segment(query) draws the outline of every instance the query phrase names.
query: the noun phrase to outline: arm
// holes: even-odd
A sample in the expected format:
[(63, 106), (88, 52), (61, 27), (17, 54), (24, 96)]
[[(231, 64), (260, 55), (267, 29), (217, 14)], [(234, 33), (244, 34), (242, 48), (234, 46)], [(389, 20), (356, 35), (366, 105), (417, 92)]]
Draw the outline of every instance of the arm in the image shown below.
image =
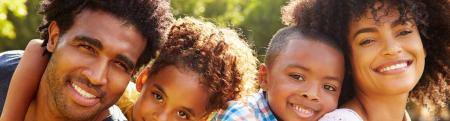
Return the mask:
[(48, 58), (42, 54), (46, 48), (39, 46), (44, 42), (41, 40), (31, 40), (28, 44), (22, 57), (12, 77), (8, 91), (7, 96), (2, 113), (0, 120), (3, 121), (8, 121), (13, 120), (15, 121), (24, 120), (28, 107), (36, 93), (43, 73), (48, 62)]

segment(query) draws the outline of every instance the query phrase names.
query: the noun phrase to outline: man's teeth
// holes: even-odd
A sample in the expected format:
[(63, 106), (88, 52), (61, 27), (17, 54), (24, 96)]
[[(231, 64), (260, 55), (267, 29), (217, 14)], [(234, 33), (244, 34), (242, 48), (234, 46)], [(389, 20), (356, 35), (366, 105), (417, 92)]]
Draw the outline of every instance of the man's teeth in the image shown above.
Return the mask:
[(294, 108), (296, 110), (301, 113), (308, 115), (312, 115), (313, 113), (313, 111), (309, 109), (305, 109), (297, 105), (292, 104), (292, 105)]
[(82, 96), (86, 98), (95, 98), (95, 96), (89, 93), (82, 89), (78, 86), (76, 84), (72, 83), (72, 85), (77, 92)]
[(401, 63), (397, 64), (382, 68), (380, 71), (381, 72), (389, 71), (392, 70), (406, 67), (407, 65), (407, 63), (405, 62), (403, 63)]

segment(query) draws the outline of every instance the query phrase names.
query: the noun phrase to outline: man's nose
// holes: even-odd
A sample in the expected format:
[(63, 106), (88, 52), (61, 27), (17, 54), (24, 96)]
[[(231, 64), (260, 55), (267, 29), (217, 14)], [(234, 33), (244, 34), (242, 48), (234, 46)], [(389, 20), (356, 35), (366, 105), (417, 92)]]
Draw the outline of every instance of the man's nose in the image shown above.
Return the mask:
[(90, 83), (94, 85), (104, 85), (107, 83), (107, 79), (106, 76), (108, 72), (108, 65), (109, 65), (107, 60), (98, 60), (90, 64), (84, 72), (83, 74), (88, 78)]

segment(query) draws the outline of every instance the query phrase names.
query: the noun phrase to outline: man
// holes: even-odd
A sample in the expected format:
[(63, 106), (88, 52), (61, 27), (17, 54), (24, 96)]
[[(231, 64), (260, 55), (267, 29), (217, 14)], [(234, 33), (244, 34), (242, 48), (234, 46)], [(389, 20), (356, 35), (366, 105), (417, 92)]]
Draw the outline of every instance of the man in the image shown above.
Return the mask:
[[(167, 1), (163, 0), (44, 0), (41, 5), (42, 9), (40, 13), (44, 15), (44, 20), (43, 24), (39, 29), (41, 37), (44, 41), (43, 45), (46, 49), (45, 54), (49, 54), (50, 58), (39, 85), (39, 89), (35, 97), (29, 106), (26, 115), (26, 120), (30, 119), (35, 120), (113, 120), (108, 110), (119, 98), (125, 89), (135, 69), (143, 65), (155, 56), (157, 48), (165, 30), (172, 20), (172, 16), (170, 12), (170, 7)], [(0, 86), (8, 85), (14, 69), (20, 59), (21, 55), (19, 51), (11, 51), (0, 55), (1, 82)], [(1, 96), (2, 106), (4, 102), (6, 92), (2, 92)], [(1, 87), (1, 89), (8, 89), (8, 87)]]

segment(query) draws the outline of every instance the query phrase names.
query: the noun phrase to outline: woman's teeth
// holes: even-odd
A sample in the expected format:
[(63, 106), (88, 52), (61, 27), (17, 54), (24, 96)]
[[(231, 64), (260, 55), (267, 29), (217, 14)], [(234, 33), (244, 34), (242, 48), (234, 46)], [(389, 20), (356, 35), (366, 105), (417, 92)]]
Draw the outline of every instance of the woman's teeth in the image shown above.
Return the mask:
[(384, 72), (397, 69), (403, 68), (407, 67), (407, 63), (405, 62), (401, 63), (400, 63), (392, 65), (382, 68), (378, 71), (383, 72)]

